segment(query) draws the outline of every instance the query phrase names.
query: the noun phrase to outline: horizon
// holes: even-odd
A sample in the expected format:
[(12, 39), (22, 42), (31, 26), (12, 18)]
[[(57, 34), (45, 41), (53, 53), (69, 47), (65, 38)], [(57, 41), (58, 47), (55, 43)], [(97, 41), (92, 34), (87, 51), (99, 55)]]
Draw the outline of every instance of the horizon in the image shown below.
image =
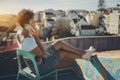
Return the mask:
[[(55, 10), (59, 9), (63, 10), (76, 9), (86, 10), (90, 11), (94, 11), (98, 9), (98, 0), (91, 0), (93, 1), (87, 0), (49, 0), (51, 1), (43, 0), (33, 0), (35, 1), (31, 0), (0, 0), (0, 14), (18, 14), (19, 11), (24, 8), (34, 10), (32, 11), (36, 12), (41, 10), (42, 11), (46, 9), (51, 9), (51, 8)], [(113, 0), (115, 1), (111, 0), (105, 0), (106, 4), (106, 7), (116, 7), (117, 4), (120, 3), (120, 0)]]

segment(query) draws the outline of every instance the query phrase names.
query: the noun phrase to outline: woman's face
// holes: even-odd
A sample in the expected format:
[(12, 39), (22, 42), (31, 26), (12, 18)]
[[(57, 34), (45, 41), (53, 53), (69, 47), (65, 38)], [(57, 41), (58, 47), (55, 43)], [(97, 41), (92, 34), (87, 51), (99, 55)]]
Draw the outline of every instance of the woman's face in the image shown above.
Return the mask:
[[(35, 26), (35, 22), (33, 18), (29, 20), (29, 25), (34, 28)], [(28, 30), (25, 28), (24, 28), (22, 33), (24, 36), (28, 36), (29, 34), (29, 30)]]
[[(36, 26), (35, 25), (34, 19), (33, 18), (29, 20), (29, 25), (32, 27)], [(29, 34), (29, 30), (28, 30), (25, 28), (24, 28), (22, 33), (24, 36), (28, 36)]]
[(31, 20), (30, 18), (29, 24), (33, 27), (35, 27), (35, 22), (33, 18)]

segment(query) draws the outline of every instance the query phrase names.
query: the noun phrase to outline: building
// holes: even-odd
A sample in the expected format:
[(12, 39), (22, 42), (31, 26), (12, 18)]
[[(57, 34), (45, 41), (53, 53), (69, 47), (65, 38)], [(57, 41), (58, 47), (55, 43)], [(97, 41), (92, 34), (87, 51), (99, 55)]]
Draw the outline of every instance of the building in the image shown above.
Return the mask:
[(54, 19), (56, 18), (56, 14), (57, 14), (55, 10), (51, 9), (46, 9), (48, 10), (44, 10), (43, 14), (43, 18), (45, 27), (52, 27), (54, 24)]
[(99, 17), (100, 17), (104, 14), (102, 12), (98, 11), (93, 11), (95, 12), (90, 12), (86, 15), (86, 19), (89, 24), (94, 26), (99, 27)]
[(120, 10), (112, 10), (112, 13), (103, 15), (105, 16), (105, 24), (107, 31), (108, 32), (112, 34), (120, 34)]
[(68, 10), (66, 13), (67, 16), (72, 18), (73, 19), (79, 19), (78, 14), (75, 10)]
[(56, 11), (57, 15), (55, 16), (60, 17), (65, 17), (66, 16), (66, 12), (62, 10), (58, 10)]
[(43, 20), (43, 11), (39, 11), (35, 13), (34, 18), (35, 21), (39, 22)]

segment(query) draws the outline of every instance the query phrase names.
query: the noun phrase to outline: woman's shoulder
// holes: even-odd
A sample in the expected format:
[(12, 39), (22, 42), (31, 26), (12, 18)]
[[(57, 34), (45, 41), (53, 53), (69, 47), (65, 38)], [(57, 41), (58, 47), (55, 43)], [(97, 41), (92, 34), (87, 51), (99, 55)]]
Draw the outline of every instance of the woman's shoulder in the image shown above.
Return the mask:
[(30, 37), (26, 37), (23, 41), (21, 45), (22, 49), (26, 51), (30, 51), (37, 47), (37, 45), (36, 41), (32, 38)]
[(31, 37), (28, 37), (24, 38), (23, 42), (29, 42), (27, 43), (32, 42), (34, 41), (34, 38)]

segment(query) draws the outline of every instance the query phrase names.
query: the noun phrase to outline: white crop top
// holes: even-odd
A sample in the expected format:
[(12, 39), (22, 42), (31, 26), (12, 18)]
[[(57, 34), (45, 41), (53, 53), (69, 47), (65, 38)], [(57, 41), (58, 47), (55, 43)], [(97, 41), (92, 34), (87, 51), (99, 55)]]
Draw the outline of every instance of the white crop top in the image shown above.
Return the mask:
[[(34, 38), (30, 37), (26, 37), (28, 38), (25, 38), (21, 44), (21, 49), (25, 51), (30, 52), (37, 47), (37, 44)], [(31, 53), (34, 57), (35, 55), (36, 54)]]

